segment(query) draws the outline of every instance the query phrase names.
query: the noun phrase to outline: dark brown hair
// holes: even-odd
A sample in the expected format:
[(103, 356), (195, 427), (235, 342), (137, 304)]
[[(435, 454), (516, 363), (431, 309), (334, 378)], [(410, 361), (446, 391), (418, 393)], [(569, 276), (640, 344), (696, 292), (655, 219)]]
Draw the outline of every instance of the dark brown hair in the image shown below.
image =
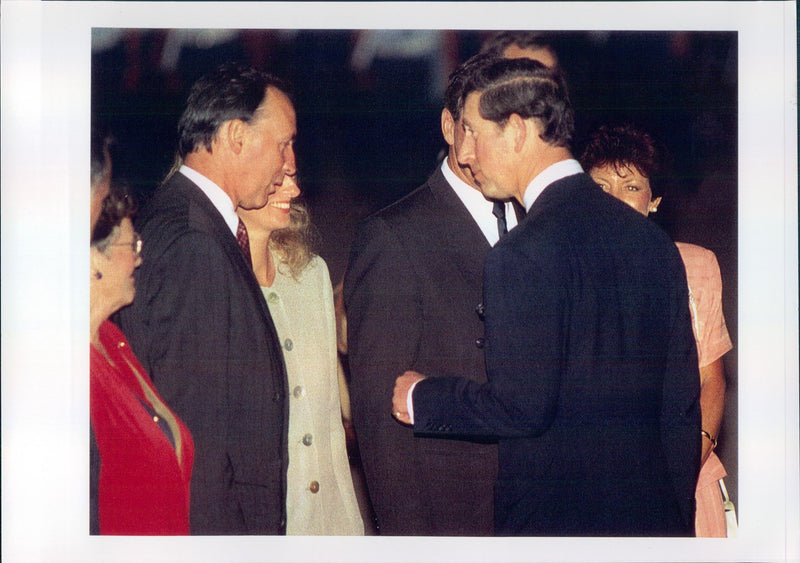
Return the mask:
[(543, 49), (548, 50), (557, 62), (557, 54), (548, 35), (541, 32), (517, 30), (499, 32), (486, 39), (481, 46), (480, 52), (502, 57), (506, 49), (510, 46), (515, 45), (521, 49), (527, 49), (536, 50)]
[(503, 126), (512, 114), (516, 114), (525, 119), (534, 118), (539, 121), (542, 130), (541, 138), (551, 145), (567, 147), (571, 142), (574, 131), (574, 116), (563, 75), (559, 70), (549, 68), (538, 61), (525, 58), (517, 59), (489, 59), (482, 64), (477, 65), (466, 81), (463, 92), (464, 99), (473, 91), (481, 92), (479, 110), (482, 117)]
[(103, 253), (113, 241), (118, 227), (125, 218), (133, 219), (137, 209), (137, 205), (131, 196), (122, 190), (114, 190), (104, 199), (101, 213), (92, 232), (91, 241), (91, 247), (96, 248)]
[(286, 82), (270, 74), (235, 63), (226, 63), (210, 73), (200, 78), (192, 87), (185, 110), (179, 121), (178, 128), (179, 137), (178, 152), (181, 158), (201, 147), (211, 151), (212, 142), (220, 126), (227, 121), (238, 119), (248, 123), (254, 118), (256, 111), (265, 99), (267, 87), (274, 87), (291, 99), (290, 88)]
[(587, 173), (592, 169), (611, 165), (618, 171), (623, 168), (632, 167), (649, 180), (653, 197), (663, 196), (665, 177), (667, 173), (669, 159), (665, 148), (651, 135), (639, 126), (627, 122), (623, 123), (602, 125), (590, 134), (587, 144), (580, 158), (581, 165)]

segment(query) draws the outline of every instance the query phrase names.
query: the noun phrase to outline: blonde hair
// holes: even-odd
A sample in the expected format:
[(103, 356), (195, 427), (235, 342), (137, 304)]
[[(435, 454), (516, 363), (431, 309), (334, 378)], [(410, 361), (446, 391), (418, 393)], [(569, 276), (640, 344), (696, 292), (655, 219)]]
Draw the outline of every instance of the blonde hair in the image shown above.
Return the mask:
[(166, 184), (179, 170), (183, 164), (183, 159), (180, 154), (176, 152), (171, 167), (161, 182), (161, 186), (162, 185)]
[[(309, 213), (305, 204), (297, 200), (292, 200), (290, 211), (290, 226), (272, 232), (269, 242), (269, 248), (277, 254), (279, 261), (275, 268), (288, 268), (288, 272), (294, 280), (299, 280), (302, 273), (315, 255), (312, 248), (316, 240), (316, 233), (311, 223)], [(281, 272), (285, 274), (287, 270), (281, 269)]]

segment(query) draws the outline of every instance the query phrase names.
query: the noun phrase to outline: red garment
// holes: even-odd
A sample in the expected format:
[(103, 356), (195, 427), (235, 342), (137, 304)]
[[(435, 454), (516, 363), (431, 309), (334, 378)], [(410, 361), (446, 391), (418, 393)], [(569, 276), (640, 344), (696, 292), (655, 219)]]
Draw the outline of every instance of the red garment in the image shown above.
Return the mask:
[(155, 388), (133, 353), (124, 335), (112, 322), (106, 320), (99, 329), (100, 341), (115, 365), (111, 365), (97, 349), (91, 347), (90, 389), (91, 421), (100, 457), (98, 504), (100, 534), (109, 535), (181, 535), (189, 533), (189, 512), (190, 480), (194, 455), (194, 445), (188, 429), (175, 417), (180, 428), (182, 463), (178, 461), (176, 451), (167, 436), (140, 401), (150, 404), (131, 366), (135, 367), (157, 396)]

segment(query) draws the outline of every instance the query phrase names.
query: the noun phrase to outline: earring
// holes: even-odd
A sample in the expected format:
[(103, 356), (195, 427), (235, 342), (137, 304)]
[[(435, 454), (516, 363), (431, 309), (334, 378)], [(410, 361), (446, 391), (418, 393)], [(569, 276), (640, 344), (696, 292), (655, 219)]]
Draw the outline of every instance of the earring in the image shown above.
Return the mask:
[(101, 280), (103, 276), (101, 272), (99, 271), (98, 270), (95, 274), (96, 279)]

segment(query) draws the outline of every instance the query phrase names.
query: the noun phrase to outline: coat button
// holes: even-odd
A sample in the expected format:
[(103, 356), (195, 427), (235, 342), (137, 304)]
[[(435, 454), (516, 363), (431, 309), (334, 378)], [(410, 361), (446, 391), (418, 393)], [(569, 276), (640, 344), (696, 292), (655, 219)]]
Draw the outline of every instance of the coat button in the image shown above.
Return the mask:
[(475, 311), (476, 313), (481, 320), (483, 320), (485, 316), (485, 307), (483, 303), (480, 303), (476, 306)]
[(293, 343), (291, 339), (287, 338), (284, 343), (284, 347), (287, 351), (291, 351), (293, 348)]
[(316, 481), (312, 481), (309, 485), (309, 489), (312, 494), (316, 494), (319, 491), (320, 487), (319, 483)]
[(304, 435), (302, 439), (302, 443), (306, 446), (311, 446), (313, 441), (313, 435), (309, 433)]
[(480, 337), (476, 339), (475, 342), (476, 347), (480, 349), (484, 348), (485, 344), (485, 338), (481, 337)]
[(292, 393), (295, 398), (302, 398), (305, 394), (305, 390), (302, 386), (298, 385), (293, 389)]
[(272, 399), (274, 403), (276, 403), (281, 402), (282, 398), (282, 394), (279, 392), (275, 392)]

